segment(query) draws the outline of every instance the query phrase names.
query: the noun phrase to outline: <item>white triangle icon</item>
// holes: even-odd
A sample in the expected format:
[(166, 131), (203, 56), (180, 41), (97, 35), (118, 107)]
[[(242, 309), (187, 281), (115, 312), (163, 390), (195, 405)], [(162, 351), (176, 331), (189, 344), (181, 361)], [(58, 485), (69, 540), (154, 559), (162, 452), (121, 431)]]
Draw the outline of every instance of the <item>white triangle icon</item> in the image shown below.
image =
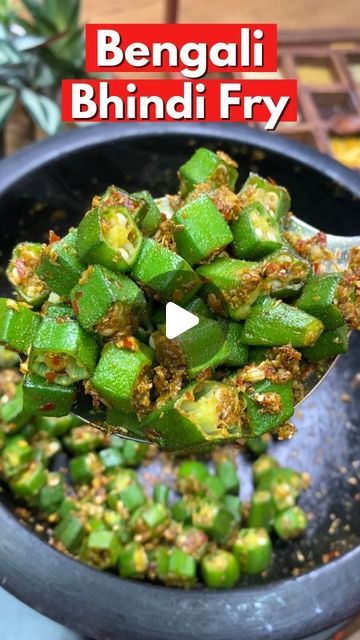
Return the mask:
[(174, 303), (170, 302), (166, 304), (166, 336), (168, 339), (172, 339), (182, 334), (195, 326), (199, 323), (199, 318), (195, 315)]

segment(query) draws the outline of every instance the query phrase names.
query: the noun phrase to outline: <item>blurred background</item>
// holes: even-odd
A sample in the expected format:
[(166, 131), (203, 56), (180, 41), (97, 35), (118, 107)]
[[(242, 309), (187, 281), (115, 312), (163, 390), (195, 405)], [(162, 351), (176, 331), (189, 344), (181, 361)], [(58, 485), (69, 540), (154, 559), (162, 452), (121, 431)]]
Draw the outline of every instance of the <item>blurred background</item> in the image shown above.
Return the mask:
[[(360, 0), (291, 0), (244, 0), (240, 3), (236, 0), (167, 0), (133, 0), (129, 3), (116, 0), (34, 0), (0, 0), (0, 155), (8, 155), (30, 142), (61, 131), (60, 104), (60, 84), (62, 78), (86, 77), (84, 62), (83, 23), (88, 22), (135, 22), (146, 23), (178, 21), (184, 23), (209, 22), (277, 22), (279, 29), (279, 68), (276, 77), (296, 77), (299, 82), (299, 105), (298, 122), (293, 125), (282, 125), (277, 132), (328, 153), (355, 170), (360, 170)], [(33, 611), (5, 592), (0, 590), (0, 640), (75, 640), (78, 636)], [(355, 622), (348, 629), (339, 631), (333, 640), (360, 640), (359, 625)], [(320, 640), (329, 636), (321, 634)]]

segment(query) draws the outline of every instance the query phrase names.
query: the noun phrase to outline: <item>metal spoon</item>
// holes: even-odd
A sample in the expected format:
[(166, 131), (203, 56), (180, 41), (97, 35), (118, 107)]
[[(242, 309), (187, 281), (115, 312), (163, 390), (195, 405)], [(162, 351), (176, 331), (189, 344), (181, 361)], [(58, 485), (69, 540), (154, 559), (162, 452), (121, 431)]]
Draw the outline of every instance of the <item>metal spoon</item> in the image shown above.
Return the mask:
[[(106, 424), (105, 419), (106, 415), (105, 408), (99, 408), (95, 409), (92, 405), (90, 396), (82, 396), (77, 402), (73, 409), (73, 413), (87, 424), (98, 428), (108, 433), (113, 433), (121, 438), (149, 444), (152, 442), (140, 437), (131, 437), (119, 427), (114, 428)], [(354, 247), (360, 246), (360, 236), (345, 237), (327, 234), (327, 245), (330, 250), (335, 256), (335, 260), (329, 263), (329, 270), (338, 267), (342, 270), (346, 268), (349, 250)], [(295, 406), (298, 406), (311, 394), (327, 375), (334, 365), (337, 358), (328, 361), (325, 369), (323, 369), (321, 377), (313, 373), (308, 376), (305, 383), (305, 391), (303, 399)], [(302, 238), (307, 239), (319, 233), (318, 229), (292, 215), (288, 230), (289, 231), (299, 234)], [(162, 212), (167, 205), (164, 198), (160, 199), (162, 206)], [(170, 212), (168, 209), (166, 214), (170, 216)]]

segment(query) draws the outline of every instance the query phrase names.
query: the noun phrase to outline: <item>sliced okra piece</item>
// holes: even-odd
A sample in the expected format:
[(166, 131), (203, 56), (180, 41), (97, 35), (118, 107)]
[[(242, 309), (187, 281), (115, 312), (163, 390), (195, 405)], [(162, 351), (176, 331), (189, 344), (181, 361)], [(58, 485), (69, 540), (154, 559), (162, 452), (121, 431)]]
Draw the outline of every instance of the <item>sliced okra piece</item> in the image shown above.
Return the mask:
[(232, 514), (234, 518), (236, 523), (241, 523), (241, 501), (239, 497), (231, 494), (226, 494), (222, 500), (227, 510)]
[(218, 589), (225, 588), (230, 588), (234, 587), (240, 577), (240, 570), (239, 563), (234, 554), (222, 549), (219, 549), (204, 556), (201, 562), (201, 574), (204, 582), (207, 587)]
[(72, 307), (66, 304), (55, 303), (57, 304), (47, 304), (42, 307), (42, 312), (46, 317), (55, 318), (55, 319), (60, 318), (66, 318), (75, 319), (75, 315), (73, 311)]
[(317, 362), (324, 359), (333, 358), (340, 354), (345, 353), (349, 347), (349, 338), (348, 340), (349, 329), (347, 325), (341, 327), (324, 331), (312, 346), (303, 348), (302, 351), (303, 356), (310, 362)]
[(209, 475), (205, 480), (202, 486), (201, 494), (203, 492), (205, 496), (211, 499), (221, 500), (225, 496), (226, 490), (225, 486), (221, 479), (214, 475)]
[(72, 513), (68, 513), (59, 523), (54, 530), (54, 538), (58, 541), (68, 550), (72, 552), (76, 552), (80, 546), (85, 534), (85, 529), (80, 517)]
[(71, 478), (75, 484), (90, 483), (95, 476), (100, 473), (103, 468), (99, 456), (93, 452), (80, 455), (71, 459), (69, 465)]
[[(4, 447), (6, 442), (7, 436), (3, 428), (0, 428), (0, 452)], [(1, 457), (0, 459), (0, 470), (1, 468)]]
[(145, 238), (139, 255), (131, 271), (132, 276), (138, 284), (146, 290), (149, 290), (158, 297), (161, 302), (166, 302), (171, 301), (185, 306), (195, 295), (201, 285), (200, 279), (192, 269), (191, 267), (182, 257), (159, 244), (151, 238)]
[(11, 478), (23, 472), (27, 467), (33, 458), (34, 457), (34, 453), (33, 449), (26, 439), (21, 435), (16, 435), (9, 438), (2, 450), (0, 459), (1, 463), (1, 471), (6, 479)]
[(95, 196), (92, 201), (92, 208), (102, 208), (106, 209), (110, 207), (124, 207), (134, 216), (142, 203), (141, 200), (134, 195), (130, 195), (127, 191), (114, 185), (110, 185), (101, 196)]
[(271, 215), (262, 204), (254, 202), (245, 207), (241, 212), (238, 219), (231, 223), (231, 229), (233, 236), (233, 247), (234, 255), (238, 258), (248, 260), (257, 260), (275, 251), (281, 247), (282, 243), (282, 238), (277, 220)]
[(226, 327), (224, 327), (225, 342), (218, 356), (218, 359), (223, 361), (220, 363), (227, 366), (236, 367), (244, 366), (248, 362), (249, 350), (247, 346), (242, 343), (243, 324), (231, 320), (226, 322)]
[(277, 460), (271, 456), (267, 454), (263, 454), (252, 464), (252, 471), (255, 485), (259, 485), (260, 482), (267, 476), (268, 472), (279, 468), (279, 464)]
[(271, 217), (280, 223), (283, 221), (290, 208), (290, 196), (287, 190), (283, 187), (279, 186), (273, 182), (265, 179), (254, 173), (250, 173), (239, 193), (239, 199), (240, 203), (243, 208), (253, 203), (259, 203), (263, 205)]
[(268, 436), (264, 435), (263, 436), (252, 438), (248, 438), (246, 442), (246, 446), (249, 451), (255, 456), (259, 456), (267, 451), (268, 445)]
[(181, 166), (179, 170), (180, 188), (180, 193), (183, 198), (198, 184), (207, 183), (214, 187), (218, 187), (222, 185), (228, 185), (233, 191), (238, 177), (237, 165), (227, 154), (220, 152), (215, 153), (207, 148), (199, 148), (187, 162)]
[(175, 542), (175, 546), (187, 554), (193, 557), (196, 561), (200, 561), (206, 552), (208, 547), (209, 539), (205, 532), (200, 529), (193, 527), (185, 527), (176, 537)]
[(175, 400), (170, 400), (145, 418), (142, 423), (145, 435), (160, 445), (164, 449), (171, 451), (201, 447), (205, 445), (230, 442), (242, 436), (242, 403), (235, 389), (228, 385), (210, 381), (206, 381), (193, 384), (183, 389), (179, 397)]
[(9, 369), (14, 367), (18, 364), (20, 359), (19, 354), (12, 351), (4, 346), (0, 344), (0, 369)]
[(175, 501), (171, 506), (171, 514), (173, 519), (177, 522), (185, 523), (187, 524), (191, 522), (192, 509), (192, 505), (190, 501), (185, 497)]
[(153, 358), (153, 352), (149, 347), (132, 338), (126, 339), (115, 344), (107, 344), (104, 348), (91, 382), (92, 386), (101, 398), (113, 408), (129, 413), (138, 411), (149, 406), (149, 394), (151, 386), (149, 374)]
[[(31, 411), (24, 411), (23, 384), (19, 383), (16, 388), (15, 395), (4, 403), (0, 405), (0, 419), (6, 424), (12, 424), (12, 433), (20, 429), (29, 423), (32, 415)], [(3, 402), (7, 395), (3, 398)]]
[(112, 568), (117, 564), (121, 549), (121, 544), (115, 532), (100, 528), (91, 532), (87, 539), (83, 543), (80, 556), (83, 561), (96, 568), (103, 570)]
[(225, 487), (227, 493), (233, 494), (237, 495), (240, 490), (240, 482), (237, 470), (236, 464), (231, 460), (227, 459), (223, 459), (217, 464), (216, 468), (216, 472), (219, 477), (223, 483)]
[(115, 274), (100, 265), (90, 265), (87, 270), (83, 273), (79, 282), (73, 289), (71, 293), (72, 306), (80, 324), (86, 331), (94, 332), (107, 339), (115, 335), (131, 335), (137, 326), (141, 312), (145, 309), (146, 303), (143, 293), (135, 283), (123, 274)]
[(34, 458), (40, 461), (44, 466), (48, 466), (51, 460), (60, 452), (61, 448), (61, 442), (57, 438), (51, 437), (46, 434), (40, 432), (36, 433), (36, 431), (34, 435), (31, 439), (31, 445), (34, 451)]
[(133, 513), (133, 512), (144, 504), (146, 500), (146, 496), (142, 487), (138, 482), (135, 482), (130, 485), (119, 492), (119, 498), (126, 509), (129, 513)]
[(170, 488), (166, 485), (162, 483), (156, 483), (153, 488), (153, 498), (154, 502), (164, 504), (162, 505), (167, 506), (169, 501)]
[(203, 265), (195, 271), (201, 278), (204, 284), (200, 292), (209, 308), (218, 315), (224, 315), (229, 317), (234, 320), (241, 320), (245, 318), (249, 315), (251, 307), (257, 299), (261, 292), (261, 279), (259, 263), (243, 261), (225, 257), (221, 257), (208, 264)]
[(194, 493), (198, 493), (209, 475), (208, 467), (202, 462), (195, 460), (185, 460), (180, 463), (177, 470), (177, 489), (181, 494)]
[(141, 464), (145, 457), (148, 451), (149, 446), (143, 443), (135, 442), (130, 440), (126, 440), (123, 445), (122, 452), (125, 467), (137, 467)]
[(303, 510), (299, 506), (294, 506), (278, 514), (274, 522), (274, 527), (277, 534), (281, 539), (286, 541), (300, 537), (304, 532), (307, 526), (307, 519)]
[(94, 373), (97, 355), (97, 344), (93, 337), (84, 332), (78, 323), (70, 318), (59, 318), (45, 317), (33, 342), (29, 357), (29, 367), (30, 371), (44, 378), (49, 382), (64, 386), (69, 386), (80, 380), (88, 378)]
[(57, 384), (51, 383), (39, 376), (34, 374), (26, 374), (23, 383), (23, 390), (24, 410), (34, 415), (53, 417), (67, 417), (75, 400), (76, 394), (76, 389), (74, 385), (64, 387)]
[(312, 316), (301, 310), (280, 301), (265, 297), (260, 299), (256, 305), (252, 308), (249, 316), (245, 321), (242, 339), (245, 344), (257, 346), (279, 346), (290, 344), (294, 347), (303, 347), (313, 345), (324, 330), (324, 325), (320, 320)]
[(124, 578), (138, 578), (136, 579), (144, 578), (148, 569), (149, 563), (149, 558), (143, 546), (137, 542), (131, 542), (120, 550), (118, 565), (119, 575)]
[(192, 265), (217, 254), (233, 241), (233, 237), (230, 228), (208, 195), (203, 195), (198, 198), (190, 202), (177, 211), (173, 217), (173, 220), (176, 225), (174, 235), (177, 251), (190, 265)]
[(144, 542), (151, 540), (158, 539), (169, 524), (169, 518), (168, 511), (164, 505), (159, 503), (150, 502), (138, 508), (132, 515), (129, 524), (135, 535), (137, 540)]
[(341, 278), (340, 274), (330, 273), (311, 276), (305, 285), (302, 293), (296, 304), (298, 308), (303, 310), (311, 315), (320, 319), (327, 329), (334, 329), (344, 325), (344, 320), (343, 316), (335, 304), (337, 289)]
[(149, 572), (148, 577), (152, 580), (158, 580), (163, 583), (165, 583), (168, 572), (169, 556), (169, 548), (162, 545), (157, 547), (153, 550), (151, 554), (149, 568)]
[(71, 290), (78, 281), (84, 268), (83, 264), (79, 258), (77, 252), (77, 229), (70, 229), (67, 235), (60, 239), (47, 245), (43, 251), (39, 265), (36, 270), (37, 275), (44, 281), (51, 291), (62, 297), (68, 298)]
[(113, 271), (118, 272), (128, 271), (135, 261), (141, 248), (142, 236), (133, 218), (125, 206), (113, 207), (100, 207), (90, 210), (81, 221), (78, 228), (77, 243), (77, 249), (80, 259), (87, 264), (99, 264)]
[(120, 493), (125, 489), (133, 485), (136, 481), (136, 475), (134, 471), (127, 469), (116, 469), (111, 473), (107, 487), (107, 503), (111, 509), (116, 509), (118, 501), (120, 500)]
[(62, 439), (67, 450), (76, 455), (84, 454), (97, 449), (104, 445), (105, 439), (104, 434), (100, 432), (97, 428), (84, 424), (74, 428)]
[(47, 515), (57, 512), (65, 496), (65, 484), (63, 475), (58, 472), (54, 471), (52, 472), (48, 472), (44, 486), (40, 490), (37, 502), (40, 510)]
[(246, 413), (248, 432), (249, 437), (257, 437), (270, 432), (286, 423), (292, 416), (294, 412), (293, 387), (291, 380), (283, 384), (279, 383), (274, 383), (266, 379), (253, 384), (252, 388), (244, 393), (244, 398), (246, 406)]
[(103, 519), (105, 524), (111, 529), (115, 532), (119, 540), (122, 545), (128, 544), (131, 540), (132, 536), (132, 532), (129, 530), (128, 525), (126, 520), (116, 512), (108, 509), (104, 511)]
[(50, 292), (49, 288), (43, 280), (37, 275), (36, 270), (40, 262), (43, 249), (45, 249), (45, 244), (24, 242), (17, 244), (12, 253), (12, 256), (6, 271), (7, 278), (14, 287), (19, 297), (32, 307), (39, 307), (47, 298)]
[(123, 465), (123, 458), (122, 451), (118, 448), (112, 447), (108, 447), (110, 448), (103, 449), (99, 452), (99, 456), (100, 460), (106, 471), (117, 467)]
[(213, 540), (223, 545), (231, 535), (236, 524), (236, 520), (230, 511), (220, 501), (208, 499), (200, 498), (192, 514), (192, 525), (202, 530)]
[(11, 490), (16, 496), (24, 498), (32, 498), (38, 495), (39, 492), (46, 482), (46, 471), (40, 461), (36, 460), (32, 460), (26, 469), (18, 475), (10, 479), (9, 483)]
[(298, 493), (293, 487), (285, 481), (278, 481), (273, 484), (271, 489), (271, 493), (276, 513), (281, 512), (295, 506)]
[(169, 549), (167, 573), (165, 583), (170, 586), (175, 586), (185, 588), (190, 588), (194, 583), (196, 579), (196, 563), (195, 558), (178, 548)]
[(139, 206), (134, 214), (134, 218), (139, 228), (144, 236), (151, 236), (156, 232), (162, 220), (162, 216), (158, 206), (148, 191), (140, 191), (132, 194), (132, 197), (139, 201)]
[(76, 498), (72, 496), (65, 496), (60, 505), (58, 510), (58, 514), (61, 520), (66, 518), (69, 514), (80, 511), (80, 505)]
[(263, 528), (247, 528), (239, 531), (236, 539), (232, 547), (232, 552), (238, 560), (242, 571), (247, 574), (254, 575), (259, 574), (269, 568), (272, 562), (272, 544), (268, 532)]
[[(203, 318), (213, 319), (214, 315), (207, 306), (204, 301), (201, 297), (197, 296), (191, 300), (185, 307), (186, 310), (195, 315), (199, 317), (205, 317)], [(163, 324), (160, 321), (159, 324)], [(164, 319), (163, 325), (165, 323)], [(165, 314), (164, 317), (165, 318)]]
[(247, 526), (250, 528), (264, 528), (269, 530), (273, 522), (275, 514), (275, 507), (272, 494), (269, 490), (258, 489), (254, 493), (251, 501), (249, 515), (247, 521)]
[(268, 256), (263, 260), (262, 265), (263, 288), (275, 298), (293, 298), (299, 296), (311, 272), (311, 267), (310, 262), (300, 256), (289, 246), (286, 245)]
[(25, 303), (17, 302), (11, 299), (4, 298), (0, 298), (0, 342), (6, 346), (20, 353), (27, 353), (30, 347), (33, 342), (41, 324), (41, 316), (37, 313), (29, 309)]
[[(307, 484), (307, 481), (302, 474), (290, 468), (284, 467), (269, 467), (262, 472), (260, 476), (256, 480), (260, 489), (268, 490), (272, 491), (273, 487), (278, 484), (283, 484), (285, 483), (291, 487), (296, 497), (299, 495), (302, 490), (306, 488)], [(264, 459), (263, 466), (266, 459), (268, 464), (272, 459), (268, 456), (261, 456)], [(260, 459), (253, 464), (253, 471), (256, 464)]]

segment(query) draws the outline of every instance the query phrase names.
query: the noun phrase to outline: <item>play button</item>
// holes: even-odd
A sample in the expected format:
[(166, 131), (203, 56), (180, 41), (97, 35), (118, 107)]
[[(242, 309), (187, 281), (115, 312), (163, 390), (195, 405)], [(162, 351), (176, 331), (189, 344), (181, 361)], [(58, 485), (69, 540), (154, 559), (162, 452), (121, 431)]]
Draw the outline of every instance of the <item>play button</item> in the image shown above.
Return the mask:
[(198, 324), (200, 319), (195, 315), (174, 303), (170, 302), (166, 304), (166, 337), (169, 339), (173, 339), (181, 335)]

